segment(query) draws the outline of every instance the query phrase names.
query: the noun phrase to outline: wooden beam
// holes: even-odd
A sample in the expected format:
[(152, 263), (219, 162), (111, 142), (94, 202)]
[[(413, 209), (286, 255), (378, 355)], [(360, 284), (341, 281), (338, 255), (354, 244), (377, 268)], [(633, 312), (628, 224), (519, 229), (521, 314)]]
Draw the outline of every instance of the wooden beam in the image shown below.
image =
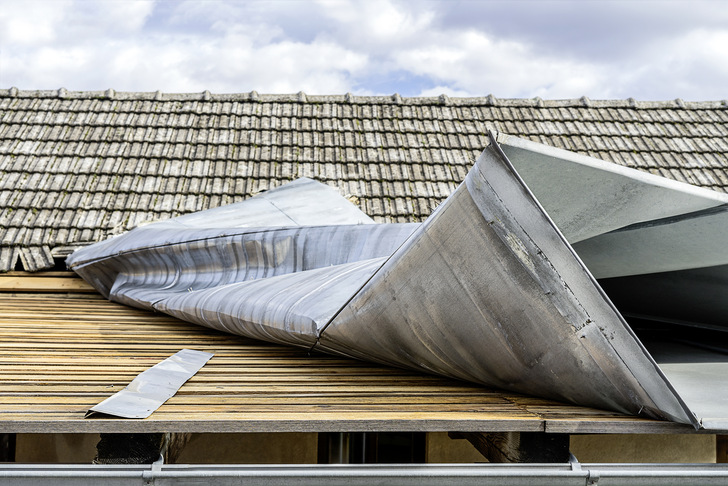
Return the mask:
[(567, 463), (569, 458), (569, 434), (547, 434), (543, 432), (501, 432), (489, 433), (467, 432), (452, 432), (448, 435), (453, 439), (467, 439), (490, 463)]
[(0, 274), (0, 292), (74, 292), (97, 292), (94, 288), (72, 272), (41, 272), (37, 273), (21, 272), (9, 272), (4, 274)]

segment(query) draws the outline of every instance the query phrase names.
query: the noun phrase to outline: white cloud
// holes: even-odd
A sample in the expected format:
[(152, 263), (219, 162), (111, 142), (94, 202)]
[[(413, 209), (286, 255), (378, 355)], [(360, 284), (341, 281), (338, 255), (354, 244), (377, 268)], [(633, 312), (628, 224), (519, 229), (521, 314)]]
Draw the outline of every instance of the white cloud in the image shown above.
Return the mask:
[(71, 6), (72, 2), (68, 0), (60, 0), (51, 3), (39, 1), (28, 0), (27, 2), (5, 2), (0, 10), (0, 49), (6, 49), (10, 46), (42, 46), (56, 41), (58, 37), (58, 29), (63, 23), (66, 13)]
[[(380, 94), (472, 96), (567, 98), (575, 97), (660, 99), (682, 97), (689, 99), (726, 98), (728, 29), (707, 13), (690, 12), (688, 7), (661, 10), (657, 16), (665, 25), (680, 26), (671, 38), (650, 23), (650, 17), (629, 20), (627, 36), (615, 31), (623, 19), (619, 9), (637, 16), (654, 9), (589, 2), (576, 9), (561, 4), (510, 2), (469, 3), (341, 0), (254, 2), (188, 0), (184, 2), (150, 1), (4, 1), (0, 16), (0, 87), (17, 86), (22, 89), (49, 89), (63, 87), (82, 90), (137, 90), (237, 92), (255, 90), (264, 93), (305, 91), (311, 94)], [(607, 32), (622, 40), (616, 52), (605, 53), (611, 44), (601, 37)], [(582, 14), (600, 35), (590, 38), (590, 29), (578, 21)], [(699, 3), (697, 8), (715, 10), (712, 3)], [(535, 5), (537, 12), (523, 16)]]
[(434, 87), (422, 90), (416, 96), (427, 97), (437, 97), (444, 94), (450, 97), (469, 97), (474, 96), (470, 92), (453, 88), (447, 85), (439, 85)]
[(728, 99), (726, 87), (728, 80), (728, 30), (704, 29), (700, 28), (690, 31), (667, 42), (650, 45), (641, 57), (649, 61), (635, 70), (637, 74), (628, 80), (633, 91), (652, 92), (662, 99), (680, 97), (691, 100), (706, 99)]
[[(529, 46), (514, 41), (500, 41), (478, 32), (471, 31), (459, 33), (442, 33), (430, 36), (427, 43), (413, 49), (400, 51), (395, 54), (396, 63), (415, 74), (432, 78), (442, 86), (447, 86), (456, 91), (471, 96), (483, 96), (491, 93), (497, 96), (515, 96), (574, 97), (575, 93), (586, 94), (595, 87), (600, 70), (593, 65), (556, 58), (534, 56)], [(433, 92), (428, 89), (420, 94)]]
[(142, 0), (106, 1), (102, 2), (84, 2), (80, 3), (76, 0), (73, 11), (69, 13), (65, 27), (70, 34), (77, 34), (83, 36), (90, 34), (106, 37), (113, 35), (135, 34), (141, 30), (152, 13), (155, 5), (154, 1)]
[[(367, 66), (367, 56), (324, 39), (314, 39), (308, 43), (284, 39), (272, 40), (260, 33), (275, 30), (275, 26), (235, 22), (225, 16), (236, 12), (237, 4), (232, 4), (230, 9), (213, 9), (209, 4), (199, 5), (211, 30), (190, 33), (142, 30), (152, 11), (153, 3), (137, 1), (128, 12), (115, 8), (103, 11), (103, 21), (92, 23), (100, 6), (83, 2), (57, 14), (58, 22), (72, 15), (81, 19), (71, 27), (66, 27), (67, 36), (62, 43), (45, 42), (38, 48), (28, 49), (14, 40), (12, 52), (2, 54), (0, 81), (10, 78), (22, 89), (49, 89), (63, 86), (73, 90), (95, 90), (106, 89), (152, 91), (158, 89), (170, 92), (211, 90), (215, 92), (235, 92), (256, 89), (262, 92), (295, 92), (302, 90), (312, 93), (346, 92), (351, 86), (353, 77)], [(65, 27), (52, 24), (48, 28), (56, 34)], [(177, 21), (190, 21), (178, 14)], [(31, 87), (19, 82), (31, 82)], [(269, 42), (261, 44), (261, 37)]]
[(332, 0), (322, 0), (317, 2), (322, 8), (321, 14), (331, 20), (333, 26), (330, 32), (341, 41), (351, 46), (364, 46), (386, 52), (413, 41), (418, 41), (421, 36), (426, 33), (431, 26), (434, 19), (434, 12), (426, 7), (427, 4), (394, 2), (390, 0), (372, 0), (363, 2), (351, 0), (340, 1)]

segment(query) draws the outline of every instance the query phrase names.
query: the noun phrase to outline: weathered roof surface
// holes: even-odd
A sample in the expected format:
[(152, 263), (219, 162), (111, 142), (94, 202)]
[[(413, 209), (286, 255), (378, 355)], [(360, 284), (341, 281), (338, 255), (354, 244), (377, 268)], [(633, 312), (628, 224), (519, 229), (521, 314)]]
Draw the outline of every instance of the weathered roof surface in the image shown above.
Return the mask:
[(114, 235), (146, 221), (163, 219), (242, 200), (254, 194), (300, 177), (309, 177), (337, 187), (377, 221), (421, 221), (459, 184), (487, 142), (488, 128), (728, 193), (728, 102), (662, 102), (567, 100), (472, 98), (424, 98), (380, 97), (234, 94), (230, 95), (95, 92), (22, 91), (12, 88), (0, 92), (0, 271), (12, 270), (18, 261), (30, 272), (52, 266), (54, 257), (64, 256), (73, 248)]
[[(97, 294), (75, 292), (83, 289), (83, 282), (69, 274), (56, 274), (52, 277), (17, 275), (0, 276), (0, 324), (3, 330), (3, 344), (0, 348), (0, 426), (5, 433), (68, 433), (203, 432), (480, 431), (543, 431), (557, 433), (694, 433), (693, 427), (555, 402), (346, 358), (329, 356), (225, 334), (159, 314), (135, 309), (105, 300)], [(139, 373), (186, 346), (216, 355), (169, 400), (148, 419), (84, 418), (86, 410), (123, 388)]]

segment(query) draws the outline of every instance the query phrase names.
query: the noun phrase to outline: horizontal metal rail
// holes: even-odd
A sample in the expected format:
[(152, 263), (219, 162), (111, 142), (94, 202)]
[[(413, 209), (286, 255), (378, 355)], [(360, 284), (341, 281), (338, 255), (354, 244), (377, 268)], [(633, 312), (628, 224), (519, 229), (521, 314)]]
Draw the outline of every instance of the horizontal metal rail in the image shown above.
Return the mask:
[(504, 485), (508, 486), (525, 485), (686, 485), (728, 484), (728, 464), (569, 464), (470, 464), (466, 465), (436, 464), (402, 465), (123, 465), (31, 465), (13, 464), (0, 466), (0, 484), (27, 485), (45, 484), (62, 485), (76, 484), (111, 485), (196, 485), (200, 484), (262, 486), (283, 485), (310, 486), (359, 485), (428, 486)]

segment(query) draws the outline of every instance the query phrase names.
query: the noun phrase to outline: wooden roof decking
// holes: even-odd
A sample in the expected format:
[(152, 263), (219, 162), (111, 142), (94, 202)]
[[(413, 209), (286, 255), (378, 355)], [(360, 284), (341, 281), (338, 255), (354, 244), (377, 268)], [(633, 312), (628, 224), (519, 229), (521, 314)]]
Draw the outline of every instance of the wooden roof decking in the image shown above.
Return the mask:
[[(50, 277), (0, 276), (0, 431), (8, 433), (112, 432), (253, 432), (326, 431), (539, 431), (569, 433), (691, 433), (692, 427), (632, 417), (499, 391), (443, 378), (319, 354), (308, 355), (306, 350), (274, 345), (213, 331), (160, 314), (156, 314), (108, 302), (71, 274), (54, 274)], [(167, 402), (146, 420), (83, 418), (87, 409), (125, 387), (136, 375), (184, 347), (215, 353), (214, 357)]]

